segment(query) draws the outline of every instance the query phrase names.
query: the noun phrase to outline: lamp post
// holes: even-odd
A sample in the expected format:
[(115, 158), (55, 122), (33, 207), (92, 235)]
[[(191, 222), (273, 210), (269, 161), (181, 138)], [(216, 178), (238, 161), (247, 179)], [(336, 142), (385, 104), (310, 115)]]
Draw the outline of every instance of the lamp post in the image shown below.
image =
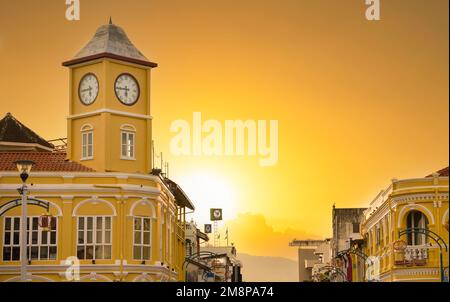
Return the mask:
[(22, 186), (18, 190), (21, 195), (22, 200), (21, 227), (20, 234), (21, 242), (20, 246), (21, 256), (21, 282), (27, 282), (27, 263), (28, 259), (27, 254), (27, 189), (26, 180), (28, 179), (31, 169), (35, 162), (28, 160), (20, 160), (15, 162), (15, 163), (20, 174), (20, 177), (22, 181)]

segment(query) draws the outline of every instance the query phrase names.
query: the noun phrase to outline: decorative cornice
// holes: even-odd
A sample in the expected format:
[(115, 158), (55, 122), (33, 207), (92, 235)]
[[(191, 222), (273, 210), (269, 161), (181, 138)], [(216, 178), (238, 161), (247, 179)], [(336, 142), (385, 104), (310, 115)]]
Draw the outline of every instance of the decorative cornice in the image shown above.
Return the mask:
[[(125, 177), (139, 179), (154, 181), (156, 183), (162, 186), (164, 194), (167, 194), (169, 199), (174, 199), (174, 197), (165, 183), (157, 176), (149, 174), (126, 173), (106, 172), (66, 172), (57, 171), (53, 172), (32, 172), (31, 176), (35, 178), (44, 177), (61, 177), (65, 177), (70, 176), (82, 178), (105, 178), (112, 177), (110, 178)], [(17, 172), (9, 171), (0, 171), (0, 177), (17, 177)], [(104, 186), (112, 187), (108, 184)], [(115, 184), (115, 186), (119, 186), (121, 184)]]
[(148, 115), (139, 114), (116, 110), (104, 108), (93, 111), (68, 116), (67, 119), (75, 119), (93, 116), (98, 115), (105, 113), (130, 117), (142, 119), (147, 120), (152, 120), (153, 118), (152, 116)]
[(424, 201), (436, 201), (436, 199), (441, 200), (448, 200), (449, 196), (449, 193), (445, 193), (439, 192), (441, 193), (413, 193), (400, 196), (396, 196), (391, 199), (393, 203), (411, 202)]
[(439, 269), (437, 268), (412, 268), (410, 269), (395, 269), (393, 275), (396, 276), (415, 276), (434, 275), (439, 275)]

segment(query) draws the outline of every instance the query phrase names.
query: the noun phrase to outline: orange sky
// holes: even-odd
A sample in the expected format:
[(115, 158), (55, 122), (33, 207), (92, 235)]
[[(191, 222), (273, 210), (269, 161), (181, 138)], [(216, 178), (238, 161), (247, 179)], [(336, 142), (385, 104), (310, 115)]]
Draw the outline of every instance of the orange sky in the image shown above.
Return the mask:
[[(181, 184), (197, 205), (199, 222), (203, 223), (210, 206), (219, 204), (225, 208), (225, 218), (234, 220), (229, 224), (238, 226), (230, 235), (244, 253), (295, 257), (295, 250), (270, 251), (266, 248), (271, 244), (287, 246), (290, 236), (330, 236), (332, 202), (339, 207), (364, 207), (394, 177), (402, 178), (422, 176), (448, 165), (449, 139), (448, 62), (448, 0), (382, 0), (381, 22), (368, 22), (364, 17), (364, 0), (120, 0), (81, 0), (81, 21), (71, 22), (65, 20), (65, 0), (0, 0), (0, 116), (10, 111), (20, 120), (47, 139), (66, 136), (66, 117), (68, 110), (68, 72), (60, 63), (70, 58), (91, 38), (97, 27), (107, 22), (111, 14), (115, 23), (124, 28), (135, 45), (148, 57), (160, 65), (153, 73), (152, 103), (156, 148), (164, 153), (171, 166), (171, 177)], [(175, 119), (191, 120), (193, 111), (200, 111), (205, 119), (279, 120), (279, 161), (275, 167), (260, 167), (256, 157), (174, 157), (169, 154), (170, 124)], [(266, 240), (266, 226), (274, 232), (264, 245), (246, 245), (248, 238)], [(198, 184), (205, 179), (210, 182), (206, 191)]]

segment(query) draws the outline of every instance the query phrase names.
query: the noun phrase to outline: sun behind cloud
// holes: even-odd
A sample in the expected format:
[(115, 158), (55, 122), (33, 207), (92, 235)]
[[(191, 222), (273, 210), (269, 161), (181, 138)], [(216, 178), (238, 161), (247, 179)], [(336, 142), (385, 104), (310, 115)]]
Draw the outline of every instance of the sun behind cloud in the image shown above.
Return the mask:
[(224, 219), (233, 219), (237, 212), (235, 195), (238, 194), (231, 181), (217, 173), (213, 171), (201, 170), (190, 172), (176, 179), (196, 205), (196, 211), (193, 216), (199, 224), (209, 223), (209, 208), (223, 208)]

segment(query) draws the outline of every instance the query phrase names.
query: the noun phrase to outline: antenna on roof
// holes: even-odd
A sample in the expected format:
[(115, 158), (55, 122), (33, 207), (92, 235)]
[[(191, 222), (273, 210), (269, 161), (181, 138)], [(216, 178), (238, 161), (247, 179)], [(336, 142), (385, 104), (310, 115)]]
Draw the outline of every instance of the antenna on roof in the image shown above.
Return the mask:
[(166, 162), (166, 177), (169, 178), (169, 162)]

